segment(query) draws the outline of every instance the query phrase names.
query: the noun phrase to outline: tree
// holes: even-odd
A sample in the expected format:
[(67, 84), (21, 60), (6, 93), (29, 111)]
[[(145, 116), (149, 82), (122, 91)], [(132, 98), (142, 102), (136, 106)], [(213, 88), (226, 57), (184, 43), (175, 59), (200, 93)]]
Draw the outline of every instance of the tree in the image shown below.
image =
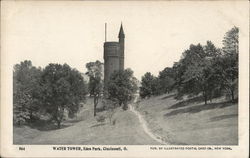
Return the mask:
[(85, 99), (86, 91), (86, 86), (84, 82), (83, 78), (80, 73), (76, 70), (71, 68), (66, 64), (62, 65), (58, 64), (48, 64), (50, 65), (46, 66), (44, 70), (42, 75), (43, 97), (43, 102), (47, 111), (57, 123), (58, 128), (62, 127), (61, 126), (61, 123), (64, 117), (65, 108), (69, 111), (69, 116), (74, 116), (74, 115), (79, 109), (79, 103)]
[(221, 52), (222, 55), (218, 56), (214, 61), (214, 67), (213, 65), (214, 74), (215, 74), (217, 78), (217, 82), (221, 85), (221, 89), (224, 89), (229, 96), (231, 96), (231, 101), (234, 102), (235, 100), (236, 93), (238, 88), (238, 55), (239, 51), (238, 46), (238, 34), (239, 30), (236, 26), (226, 33), (222, 42), (223, 42), (223, 46)]
[(218, 77), (218, 82), (220, 82), (221, 86), (221, 88), (225, 89), (227, 93), (231, 96), (231, 101), (234, 102), (235, 100), (236, 91), (238, 88), (238, 56), (237, 56), (231, 55), (233, 56), (224, 56), (217, 59), (214, 64), (215, 64), (214, 69), (215, 72)]
[(86, 67), (88, 71), (86, 74), (89, 76), (88, 90), (91, 97), (92, 95), (94, 98), (94, 116), (96, 116), (96, 107), (97, 107), (100, 96), (103, 90), (103, 82), (102, 78), (103, 74), (103, 64), (99, 61), (98, 60), (95, 62), (90, 62), (86, 64)]
[(183, 59), (180, 59), (179, 62), (174, 62), (174, 64), (172, 68), (173, 69), (175, 84), (174, 83), (173, 88), (177, 90), (177, 94), (175, 98), (177, 99), (181, 99), (183, 95), (184, 90), (183, 89), (183, 80), (184, 80), (182, 76), (183, 76), (186, 68), (184, 64), (182, 62)]
[(32, 65), (31, 61), (29, 61), (26, 60), (14, 66), (13, 79), (13, 95), (14, 117), (14, 122), (20, 125), (20, 124), (25, 122), (28, 120), (32, 121), (34, 118), (34, 113), (36, 113), (37, 114), (40, 107), (41, 91), (40, 77), (41, 77), (42, 70), (33, 66)]
[(175, 76), (172, 68), (166, 67), (165, 69), (159, 72), (159, 76), (158, 77), (160, 86), (159, 86), (161, 94), (162, 93), (168, 93), (172, 90), (175, 83), (174, 78)]
[(232, 29), (227, 32), (226, 33), (222, 42), (223, 42), (223, 48), (222, 46), (223, 52), (226, 55), (231, 55), (235, 56), (237, 54), (238, 56), (239, 50), (239, 43), (238, 39), (239, 37), (238, 32), (239, 34), (239, 28), (237, 27), (233, 27)]
[(216, 62), (220, 57), (221, 59), (222, 54), (222, 50), (220, 48), (216, 48), (214, 44), (210, 41), (207, 41), (207, 43), (204, 47), (204, 49), (206, 56), (207, 67), (206, 68), (204, 71), (204, 72), (207, 76), (208, 90), (208, 95), (211, 102), (212, 100), (212, 98), (216, 97), (221, 96), (222, 88), (222, 87), (219, 81), (219, 77), (217, 73), (216, 72), (217, 64), (216, 66)]
[(137, 87), (137, 79), (133, 76), (133, 72), (131, 69), (128, 69), (124, 70), (116, 71), (112, 73), (107, 85), (108, 99), (110, 99), (118, 103), (118, 104), (120, 107), (123, 103), (123, 108), (125, 111), (128, 107), (127, 106), (128, 102), (132, 100), (138, 88)]
[(234, 101), (235, 99), (235, 91), (237, 90), (238, 86), (238, 62), (239, 46), (238, 36), (239, 38), (238, 32), (239, 34), (239, 29), (236, 27), (234, 27), (225, 34), (223, 41), (223, 47), (222, 49), (224, 53), (224, 55), (221, 59), (221, 68), (219, 72), (221, 74), (222, 84), (225, 89), (229, 92), (231, 96), (231, 100)]
[(213, 76), (213, 70), (212, 66), (213, 60), (215, 57), (219, 55), (218, 49), (216, 49), (214, 45), (209, 41), (208, 41), (206, 46), (203, 48), (200, 44), (196, 45), (190, 45), (190, 48), (183, 53), (183, 57), (180, 61), (180, 65), (178, 68), (181, 73), (181, 81), (178, 85), (182, 87), (178, 89), (178, 92), (180, 96), (184, 94), (193, 95), (198, 95), (200, 92), (203, 95), (205, 104), (207, 104), (207, 100), (210, 99), (211, 101), (213, 91), (216, 87), (217, 86), (216, 81), (216, 77)]
[(219, 57), (222, 55), (221, 50), (221, 49), (215, 47), (215, 46), (211, 41), (207, 41), (206, 46), (205, 44), (204, 49), (206, 57), (210, 58), (214, 58)]
[(203, 93), (205, 103), (206, 105), (207, 97), (207, 89), (206, 91), (207, 86), (205, 83), (205, 77), (203, 73), (203, 71), (206, 65), (205, 62), (204, 57), (205, 59), (205, 53), (201, 45), (199, 44), (197, 45), (190, 45), (190, 46), (189, 50), (186, 50), (183, 55), (184, 57), (182, 61), (182, 65), (185, 66), (185, 70), (183, 76), (182, 75), (183, 81), (182, 85), (183, 87), (182, 91), (183, 90), (182, 94), (197, 95), (201, 92)]
[(151, 97), (153, 95), (157, 94), (158, 84), (159, 83), (156, 77), (151, 74), (150, 72), (146, 72), (144, 75), (143, 77), (142, 75), (141, 83), (140, 92), (140, 96), (143, 98), (147, 97)]

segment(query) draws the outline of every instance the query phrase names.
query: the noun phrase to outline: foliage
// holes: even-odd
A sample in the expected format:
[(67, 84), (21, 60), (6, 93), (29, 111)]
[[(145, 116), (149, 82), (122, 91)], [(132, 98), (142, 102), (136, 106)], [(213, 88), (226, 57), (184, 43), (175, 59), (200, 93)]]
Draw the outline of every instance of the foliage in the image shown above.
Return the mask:
[(230, 93), (232, 102), (233, 101), (235, 101), (235, 96), (238, 89), (238, 62), (239, 46), (238, 36), (239, 38), (238, 32), (239, 34), (239, 29), (236, 27), (235, 27), (228, 31), (224, 37), (223, 44), (224, 47), (222, 49), (225, 54), (225, 55), (222, 59), (221, 63), (221, 68), (219, 72), (222, 82), (222, 86)]
[(225, 90), (227, 94), (231, 96), (231, 101), (233, 101), (234, 102), (237, 97), (238, 83), (238, 56), (236, 53), (235, 55), (227, 56), (222, 57), (217, 59), (214, 64), (216, 65), (215, 69), (214, 69), (216, 74), (218, 77), (217, 79), (221, 86), (221, 88)]
[(179, 63), (180, 65), (178, 68), (183, 72), (181, 76), (181, 81), (178, 86), (179, 86), (178, 93), (179, 96), (186, 94), (191, 95), (197, 95), (201, 93), (202, 93), (206, 105), (209, 98), (211, 101), (213, 94), (213, 90), (217, 89), (218, 85), (217, 82), (216, 77), (213, 73), (213, 69), (212, 65), (214, 58), (220, 55), (219, 53), (220, 53), (218, 49), (211, 43), (213, 42), (208, 41), (206, 46), (202, 47), (200, 44), (196, 45), (190, 45), (190, 48), (183, 53), (183, 56)]
[(237, 96), (238, 82), (238, 35), (239, 29), (236, 27), (234, 27), (225, 34), (223, 41), (223, 49), (216, 48), (214, 44), (210, 41), (207, 41), (206, 45), (203, 46), (200, 44), (195, 45), (191, 44), (189, 48), (182, 53), (182, 57), (179, 61), (174, 63), (173, 67), (166, 67), (164, 70), (160, 71), (158, 77), (154, 77), (151, 73), (147, 72), (142, 78), (140, 90), (140, 96), (143, 98), (164, 93), (168, 93), (174, 89), (178, 92), (176, 98), (179, 99), (184, 95), (193, 96), (202, 94), (206, 105), (208, 100), (212, 101), (213, 98), (222, 95), (223, 91), (225, 91), (231, 95), (231, 100), (234, 101)]
[(142, 75), (141, 83), (140, 92), (140, 96), (143, 98), (147, 97), (151, 97), (153, 95), (159, 94), (159, 80), (149, 72), (147, 72), (146, 72), (143, 77)]
[(94, 98), (94, 116), (96, 116), (96, 107), (97, 107), (100, 96), (103, 90), (103, 79), (102, 81), (103, 73), (103, 64), (99, 61), (98, 60), (95, 62), (90, 62), (86, 64), (86, 67), (88, 71), (86, 74), (89, 76), (88, 90), (91, 97), (92, 95)]
[(232, 29), (227, 32), (226, 33), (223, 40), (223, 53), (226, 55), (235, 55), (239, 53), (239, 40), (238, 42), (239, 34), (238, 36), (239, 32), (239, 28), (237, 27), (233, 27)]
[(46, 66), (44, 70), (42, 75), (43, 91), (43, 101), (46, 111), (51, 115), (53, 120), (57, 121), (58, 128), (60, 128), (61, 124), (62, 119), (63, 121), (65, 109), (69, 111), (70, 116), (72, 116), (78, 111), (79, 107), (79, 103), (85, 99), (86, 91), (86, 86), (83, 79), (81, 75), (77, 70), (73, 69), (72, 69), (66, 64), (62, 65), (58, 64), (48, 64), (50, 65)]
[(40, 102), (41, 96), (40, 98), (41, 90), (40, 80), (41, 72), (42, 72), (40, 68), (33, 67), (31, 61), (29, 61), (26, 60), (14, 66), (13, 77), (13, 95), (14, 117), (14, 123), (19, 124), (19, 125), (28, 121), (32, 121), (34, 118), (34, 113), (36, 113), (36, 115), (39, 110)]
[(221, 88), (225, 90), (227, 94), (231, 96), (231, 101), (233, 101), (234, 102), (238, 94), (237, 95), (238, 85), (238, 55), (239, 51), (238, 46), (238, 36), (239, 30), (236, 26), (226, 33), (223, 40), (223, 44), (222, 53), (223, 55), (216, 58), (213, 63), (214, 64), (213, 69), (214, 67), (214, 74), (217, 78), (217, 82), (220, 84)]
[(166, 67), (168, 68), (166, 68), (163, 70), (159, 72), (159, 76), (158, 76), (160, 87), (159, 85), (160, 93), (168, 93), (173, 89), (175, 82), (174, 77), (175, 79), (175, 75), (174, 72), (172, 68)]
[(127, 70), (114, 71), (116, 72), (112, 73), (109, 81), (107, 85), (108, 99), (110, 99), (115, 102), (120, 106), (123, 104), (123, 108), (125, 111), (128, 107), (127, 106), (128, 102), (132, 100), (137, 90), (137, 80), (133, 75), (133, 71), (130, 69), (125, 69)]

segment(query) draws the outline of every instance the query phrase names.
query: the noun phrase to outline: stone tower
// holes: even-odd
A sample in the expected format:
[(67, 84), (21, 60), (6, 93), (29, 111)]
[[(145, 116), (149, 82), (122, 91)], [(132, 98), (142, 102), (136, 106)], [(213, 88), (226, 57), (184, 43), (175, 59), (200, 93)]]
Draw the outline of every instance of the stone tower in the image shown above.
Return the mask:
[(124, 33), (122, 23), (121, 25), (118, 37), (119, 38), (120, 50), (120, 62), (119, 60), (120, 64), (120, 70), (124, 70), (124, 44), (125, 34)]
[(122, 23), (121, 25), (118, 37), (119, 37), (119, 42), (106, 42), (105, 40), (104, 47), (104, 85), (106, 85), (111, 75), (114, 71), (123, 70), (124, 70), (124, 43), (125, 35), (124, 33)]

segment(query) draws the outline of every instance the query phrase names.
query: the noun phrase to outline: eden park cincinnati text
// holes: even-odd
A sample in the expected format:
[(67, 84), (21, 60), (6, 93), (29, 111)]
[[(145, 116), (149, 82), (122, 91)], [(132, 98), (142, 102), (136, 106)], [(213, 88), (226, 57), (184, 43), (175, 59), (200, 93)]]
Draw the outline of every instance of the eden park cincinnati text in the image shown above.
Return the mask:
[(125, 151), (128, 149), (125, 147), (82, 147), (78, 146), (74, 147), (66, 147), (62, 146), (60, 147), (53, 147), (53, 150), (56, 151)]

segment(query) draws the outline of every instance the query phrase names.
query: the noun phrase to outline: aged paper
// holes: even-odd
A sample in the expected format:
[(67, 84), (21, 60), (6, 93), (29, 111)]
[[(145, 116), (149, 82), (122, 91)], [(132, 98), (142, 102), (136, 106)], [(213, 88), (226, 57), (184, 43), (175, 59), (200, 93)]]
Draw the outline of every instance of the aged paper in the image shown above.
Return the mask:
[[(1, 157), (171, 157), (175, 158), (190, 157), (249, 157), (249, 18), (249, 2), (243, 1), (92, 1), (1, 1)], [(186, 93), (180, 101), (176, 99), (179, 88), (166, 89), (157, 93), (144, 97), (142, 92), (142, 88), (138, 88), (131, 100), (122, 102), (119, 108), (111, 109), (101, 109), (99, 105), (107, 105), (112, 104), (104, 99), (106, 91), (110, 95), (108, 88), (100, 93), (101, 98), (97, 106), (97, 115), (93, 117), (93, 99), (87, 93), (85, 102), (78, 102), (80, 106), (73, 104), (67, 105), (68, 102), (74, 102), (72, 93), (77, 93), (80, 83), (71, 92), (66, 78), (50, 84), (45, 72), (51, 63), (61, 65), (65, 64), (69, 65), (76, 80), (77, 74), (81, 74), (87, 85), (91, 79), (85, 64), (98, 60), (104, 64), (104, 87), (108, 87), (113, 72), (129, 68), (131, 69), (139, 87), (143, 87), (142, 77), (148, 72), (160, 80), (159, 73), (167, 67), (171, 69), (184, 58), (183, 53), (201, 48), (206, 52), (207, 41), (211, 41), (217, 49), (215, 52), (226, 52), (225, 45), (223, 41), (230, 30), (236, 31), (238, 44), (229, 44), (230, 48), (236, 48), (238, 63), (237, 70), (238, 74), (229, 85), (236, 85), (236, 91), (231, 95), (222, 90), (220, 97), (214, 98), (199, 91), (191, 86), (191, 91), (197, 94), (197, 100), (191, 100)], [(18, 84), (22, 78), (29, 76), (29, 72), (24, 71), (18, 74), (24, 77), (16, 78), (22, 64), (35, 67), (42, 77), (36, 90), (34, 86), (36, 81), (32, 76), (23, 83), (30, 85), (27, 91)], [(65, 95), (68, 100), (62, 101), (57, 108), (52, 108), (56, 102), (56, 98), (49, 101), (47, 94), (61, 86), (63, 87), (57, 94)], [(190, 67), (185, 75), (192, 74), (184, 83), (198, 73), (202, 65), (194, 68)], [(176, 75), (174, 79), (156, 88), (159, 90), (168, 83), (175, 83), (173, 87), (178, 87)], [(72, 119), (69, 115), (73, 106), (79, 108)], [(220, 81), (219, 77), (208, 88), (219, 85)], [(212, 58), (216, 60), (221, 58), (217, 56), (204, 58), (204, 63)], [(32, 102), (37, 95), (44, 99)], [(227, 70), (212, 68), (211, 72)], [(25, 108), (35, 110), (26, 114)], [(60, 121), (58, 113), (62, 111), (63, 117)], [(196, 58), (192, 58), (187, 67), (191, 65)], [(29, 95), (32, 88), (34, 97)], [(55, 74), (60, 72), (55, 66)], [(201, 83), (199, 78), (194, 84)], [(233, 94), (233, 102), (229, 101)], [(124, 89), (118, 93), (124, 94)], [(50, 87), (57, 87), (50, 91)], [(68, 92), (61, 93), (62, 89)], [(17, 109), (20, 103), (22, 108)], [(32, 65), (28, 62), (24, 60), (31, 61)], [(17, 90), (18, 85), (21, 90)]]

